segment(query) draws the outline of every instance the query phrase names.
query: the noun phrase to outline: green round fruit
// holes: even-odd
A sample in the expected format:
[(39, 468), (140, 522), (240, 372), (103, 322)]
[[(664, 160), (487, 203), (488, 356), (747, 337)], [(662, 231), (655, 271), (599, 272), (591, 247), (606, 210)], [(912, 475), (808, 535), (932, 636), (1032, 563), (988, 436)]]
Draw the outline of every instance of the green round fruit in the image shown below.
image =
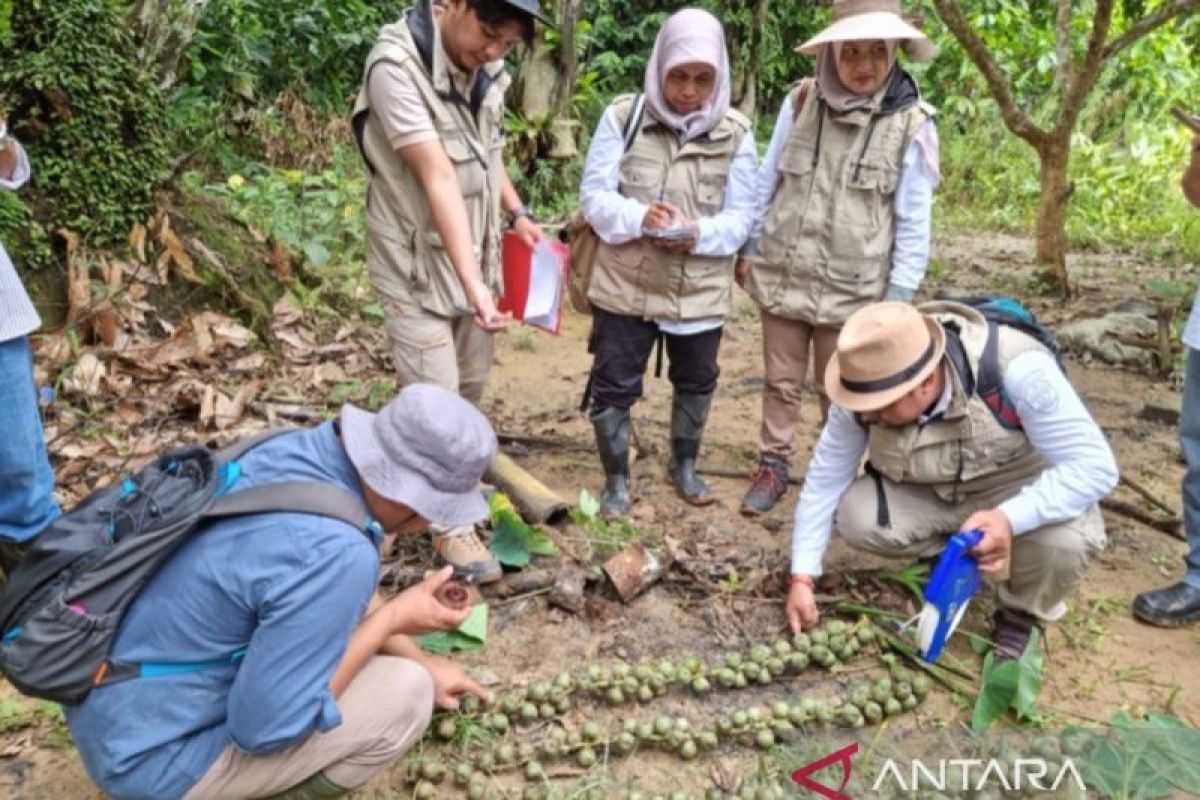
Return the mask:
[(784, 719), (788, 718), (790, 711), (790, 705), (785, 701), (780, 700), (774, 703), (771, 710), (772, 714), (775, 718)]
[(809, 656), (807, 652), (793, 652), (788, 658), (788, 665), (791, 670), (798, 672), (805, 670), (809, 665)]
[(632, 734), (627, 732), (623, 732), (614, 740), (613, 747), (618, 753), (623, 755), (632, 752), (635, 748), (637, 744), (637, 737)]
[(771, 747), (775, 744), (775, 737), (773, 732), (768, 729), (763, 729), (756, 732), (755, 737), (755, 745), (762, 749), (767, 749)]
[(875, 640), (876, 636), (876, 632), (873, 626), (869, 624), (866, 624), (856, 630), (855, 635), (859, 643), (865, 645)]
[(488, 727), (492, 730), (498, 733), (503, 733), (508, 730), (509, 724), (509, 718), (503, 713), (495, 713), (489, 718)]
[(643, 741), (651, 739), (655, 735), (654, 724), (643, 721), (637, 723), (637, 727), (635, 732), (638, 739)]
[(753, 706), (746, 710), (747, 717), (751, 723), (757, 723), (766, 720), (770, 715), (762, 706)]
[(743, 675), (749, 680), (756, 680), (761, 670), (761, 666), (756, 662), (748, 662), (742, 665), (741, 674)]
[(453, 718), (445, 717), (438, 722), (436, 729), (436, 735), (440, 738), (446, 740), (453, 739), (457, 731), (457, 727)]
[(825, 630), (817, 629), (809, 634), (810, 641), (813, 646), (827, 646), (829, 642), (829, 635)]
[(931, 688), (931, 682), (928, 676), (920, 674), (913, 677), (911, 682), (913, 692), (919, 699), (923, 699), (929, 692)]
[(602, 730), (599, 724), (594, 721), (589, 720), (582, 725), (581, 734), (584, 741), (590, 743), (594, 743), (600, 740), (602, 736)]
[(727, 667), (723, 667), (718, 669), (714, 676), (719, 685), (725, 688), (729, 688), (734, 685), (735, 677), (733, 670)]
[(745, 688), (749, 684), (746, 675), (742, 671), (735, 674), (734, 683), (734, 688), (740, 689)]
[(725, 656), (725, 665), (730, 668), (736, 669), (742, 665), (742, 656), (736, 652), (731, 652)]
[(686, 761), (689, 761), (694, 759), (698, 753), (698, 748), (695, 742), (691, 739), (686, 739), (681, 743), (679, 750), (679, 754), (682, 759)]
[(800, 704), (789, 706), (788, 719), (793, 725), (798, 726), (802, 725), (809, 721), (810, 715)]
[(727, 716), (719, 716), (715, 723), (715, 728), (718, 734), (723, 735), (727, 735), (733, 730), (734, 724), (733, 720)]
[(508, 765), (514, 763), (517, 758), (516, 747), (510, 743), (502, 743), (496, 750), (496, 762), (501, 765)]
[(792, 646), (798, 652), (806, 653), (811, 648), (812, 644), (811, 640), (808, 634), (802, 632), (793, 635)]
[(476, 714), (480, 709), (480, 699), (474, 695), (467, 695), (461, 701), (459, 710), (461, 714), (468, 715)]
[(777, 656), (773, 656), (768, 659), (765, 665), (766, 670), (770, 673), (772, 677), (777, 677), (783, 674), (785, 670), (785, 665), (783, 659)]
[(536, 754), (536, 747), (530, 742), (523, 741), (517, 744), (517, 761), (522, 762), (532, 759)]
[(579, 765), (585, 769), (590, 768), (595, 764), (597, 759), (596, 754), (590, 747), (584, 747), (577, 752), (576, 756), (576, 760)]
[(420, 771), (421, 777), (434, 783), (440, 782), (447, 771), (441, 762), (431, 760), (423, 762)]
[(911, 710), (917, 707), (920, 701), (915, 694), (911, 694), (905, 698), (900, 702), (904, 710)]
[(475, 763), (478, 769), (487, 772), (493, 771), (497, 766), (494, 752), (486, 750), (479, 753), (475, 756)]
[(888, 678), (880, 678), (872, 687), (871, 693), (872, 699), (881, 704), (886, 702), (886, 700), (892, 697), (894, 688), (892, 681)]
[(883, 718), (883, 709), (879, 703), (872, 700), (867, 702), (862, 711), (866, 720), (872, 724), (878, 724)]
[(770, 671), (764, 669), (759, 671), (756, 678), (756, 682), (761, 685), (767, 685), (771, 683), (772, 679), (772, 675)]
[(753, 661), (759, 664), (764, 664), (771, 655), (771, 650), (764, 645), (760, 644), (754, 646), (751, 650), (750, 657)]
[(717, 734), (712, 731), (701, 731), (696, 738), (698, 746), (705, 750), (713, 750), (719, 745), (719, 739)]
[(422, 800), (436, 797), (437, 791), (434, 785), (427, 781), (419, 781), (414, 788), (413, 796)]
[(700, 694), (707, 693), (711, 688), (710, 682), (703, 676), (697, 676), (692, 682), (692, 688), (695, 693)]
[(454, 768), (452, 775), (455, 784), (461, 786), (467, 786), (476, 775), (474, 768), (468, 763), (459, 763)]
[(551, 759), (557, 757), (562, 751), (562, 744), (551, 739), (547, 739), (540, 743), (539, 748), (539, 752), (544, 758)]
[(539, 713), (542, 718), (549, 719), (560, 714), (565, 714), (570, 708), (570, 701), (568, 697), (564, 696), (559, 698), (553, 703), (548, 702), (541, 705), (539, 709)]
[(598, 682), (602, 679), (603, 673), (602, 668), (598, 665), (593, 665), (588, 666), (587, 674), (588, 680), (594, 683)]
[(487, 787), (486, 782), (482, 779), (470, 782), (467, 788), (467, 797), (471, 800), (482, 800), (486, 795)]
[(551, 687), (544, 682), (537, 682), (529, 687), (527, 691), (529, 699), (535, 702), (539, 703), (548, 699), (550, 695)]
[(836, 653), (838, 660), (845, 662), (851, 661), (857, 653), (857, 649), (851, 645), (846, 645)]
[(520, 719), (525, 722), (529, 722), (536, 721), (539, 716), (538, 708), (533, 702), (527, 702), (522, 705), (520, 711)]
[(785, 639), (777, 639), (772, 646), (774, 651), (777, 656), (785, 656), (790, 654), (793, 650), (792, 644)]
[(831, 634), (828, 641), (827, 645), (830, 650), (834, 652), (837, 652), (843, 649), (846, 645), (846, 637), (841, 634)]
[(832, 619), (825, 624), (830, 635), (844, 634), (848, 627), (844, 621), (836, 619)]
[(749, 715), (746, 710), (738, 709), (732, 715), (731, 719), (733, 726), (739, 729), (744, 728), (750, 721)]
[(912, 685), (907, 681), (896, 681), (893, 686), (893, 696), (898, 700), (902, 701), (913, 694)]
[(659, 716), (653, 721), (655, 735), (663, 736), (670, 732), (673, 728), (674, 724), (671, 718), (666, 716)]
[(606, 699), (609, 704), (615, 706), (624, 703), (625, 699), (624, 693), (620, 687), (616, 686), (611, 686), (606, 693)]
[(888, 716), (895, 716), (899, 714), (903, 711), (903, 707), (900, 701), (893, 697), (888, 697), (883, 706), (884, 713)]
[(652, 687), (648, 684), (643, 684), (638, 687), (637, 694), (637, 700), (643, 703), (647, 703), (653, 700), (655, 696), (655, 693)]

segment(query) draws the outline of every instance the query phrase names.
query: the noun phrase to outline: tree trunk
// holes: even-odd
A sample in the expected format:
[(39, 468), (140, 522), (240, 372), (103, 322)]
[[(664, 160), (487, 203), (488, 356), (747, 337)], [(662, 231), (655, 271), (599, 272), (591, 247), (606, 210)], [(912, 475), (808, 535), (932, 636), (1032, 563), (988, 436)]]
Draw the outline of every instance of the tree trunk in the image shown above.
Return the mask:
[(134, 0), (129, 9), (129, 20), (137, 32), (142, 63), (148, 65), (157, 64), (161, 73), (160, 88), (169, 89), (176, 81), (179, 63), (195, 32), (199, 18), (209, 0)]
[(757, 90), (760, 78), (763, 60), (763, 44), (769, 4), (769, 0), (755, 0), (752, 21), (752, 29), (749, 42), (750, 55), (743, 77), (740, 97), (737, 102), (737, 108), (749, 118), (755, 119), (757, 109)]
[(1036, 232), (1036, 255), (1038, 263), (1045, 269), (1045, 276), (1049, 284), (1064, 296), (1070, 296), (1070, 285), (1066, 265), (1067, 242), (1065, 229), (1070, 196), (1074, 190), (1068, 179), (1070, 149), (1069, 130), (1065, 136), (1060, 135), (1046, 138), (1038, 149), (1040, 165), (1040, 198)]

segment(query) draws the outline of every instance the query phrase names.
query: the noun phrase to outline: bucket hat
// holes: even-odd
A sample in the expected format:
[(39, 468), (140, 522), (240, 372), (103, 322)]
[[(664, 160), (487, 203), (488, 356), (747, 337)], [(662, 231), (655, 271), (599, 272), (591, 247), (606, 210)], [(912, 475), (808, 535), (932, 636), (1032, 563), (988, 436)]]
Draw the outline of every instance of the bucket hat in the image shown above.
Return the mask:
[(406, 506), (431, 522), (450, 527), (472, 524), (488, 516), (487, 503), (476, 486), (495, 453), (498, 442), (489, 422), (479, 410), (452, 392), (430, 384), (410, 384), (376, 414), (346, 403), (340, 411), (341, 433), (346, 452), (364, 482), (379, 495)]
[(912, 61), (929, 61), (935, 52), (927, 36), (903, 18), (898, 0), (834, 0), (832, 7), (833, 17), (831, 24), (815, 36), (796, 48), (797, 52), (807, 55), (816, 55), (822, 46), (833, 42), (859, 40), (901, 40), (908, 56)]
[(897, 302), (881, 302), (861, 308), (848, 318), (838, 336), (835, 353), (829, 362), (824, 377), (826, 392), (832, 402), (850, 411), (869, 412), (884, 408), (902, 397), (914, 388), (938, 366), (945, 351), (945, 332), (937, 320), (921, 313), (909, 304)]

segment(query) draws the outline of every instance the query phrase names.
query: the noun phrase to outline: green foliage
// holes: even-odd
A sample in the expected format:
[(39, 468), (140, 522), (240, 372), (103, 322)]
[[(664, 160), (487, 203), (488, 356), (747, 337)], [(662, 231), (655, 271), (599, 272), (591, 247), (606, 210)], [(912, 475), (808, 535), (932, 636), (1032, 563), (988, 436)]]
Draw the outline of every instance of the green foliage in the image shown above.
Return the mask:
[(1036, 716), (1036, 702), (1041, 687), (1043, 672), (1043, 657), (1039, 642), (1039, 632), (1034, 628), (1022, 658), (996, 662), (994, 650), (986, 656), (981, 684), (971, 723), (975, 732), (981, 732), (1011, 709), (1020, 720), (1033, 720)]
[(22, 266), (42, 267), (53, 261), (53, 254), (46, 228), (36, 220), (31, 209), (16, 192), (0, 192), (0, 240), (16, 257), (16, 261)]
[(615, 552), (632, 543), (641, 539), (641, 532), (628, 520), (623, 518), (605, 519), (599, 516), (600, 503), (596, 498), (585, 489), (580, 491), (579, 504), (568, 512), (573, 523), (582, 529), (601, 553), (605, 554)]
[(287, 90), (303, 87), (304, 100), (326, 112), (344, 113), (361, 79), (362, 65), (381, 25), (398, 17), (399, 5), (381, 0), (339, 0), (336, 4), (322, 0), (212, 0), (201, 15), (196, 33), (186, 55), (186, 71), (181, 80), (181, 98), (191, 103), (202, 97), (218, 108), (270, 100)]
[(528, 565), (534, 555), (541, 556), (555, 556), (559, 551), (554, 543), (545, 533), (530, 526), (521, 517), (507, 496), (500, 492), (493, 492), (487, 497), (491, 518), (492, 534), (490, 548), (500, 562), (507, 566), (518, 568)]
[(293, 285), (292, 289), (303, 309), (334, 313), (328, 302), (339, 300), (367, 313), (373, 308), (359, 303), (368, 283), (362, 261), (365, 250), (365, 230), (363, 218), (364, 179), (356, 152), (348, 145), (334, 153), (334, 167), (314, 174), (259, 165), (245, 175), (233, 174), (220, 184), (204, 184), (200, 173), (187, 173), (182, 178), (183, 187), (217, 197), (226, 204), (230, 214), (258, 234), (281, 242), (289, 251), (303, 256), (307, 283)]
[(418, 643), (422, 649), (428, 652), (445, 655), (457, 651), (472, 651), (481, 649), (485, 645), (488, 619), (488, 606), (483, 602), (474, 606), (467, 618), (458, 629), (447, 631), (441, 631), (423, 635), (417, 638)]
[[(1143, 720), (1134, 719), (1120, 710), (1113, 716), (1111, 732), (1105, 737), (1083, 735), (1092, 746), (1082, 770), (1086, 782), (1103, 796), (1120, 799), (1177, 797), (1181, 792), (1191, 796), (1200, 795), (1200, 732), (1169, 715), (1152, 714)], [(1080, 728), (1072, 733), (1078, 737)]]
[(37, 217), (50, 231), (62, 226), (82, 233), (93, 245), (122, 241), (134, 222), (144, 219), (151, 204), (153, 193), (169, 170), (170, 156), (164, 123), (164, 100), (157, 86), (155, 71), (140, 64), (123, 5), (119, 0), (23, 0), (11, 8), (11, 33), (0, 45), (0, 96), (7, 96), (11, 111), (10, 124), (30, 151), (36, 164), (32, 182), (45, 207), (38, 206)]

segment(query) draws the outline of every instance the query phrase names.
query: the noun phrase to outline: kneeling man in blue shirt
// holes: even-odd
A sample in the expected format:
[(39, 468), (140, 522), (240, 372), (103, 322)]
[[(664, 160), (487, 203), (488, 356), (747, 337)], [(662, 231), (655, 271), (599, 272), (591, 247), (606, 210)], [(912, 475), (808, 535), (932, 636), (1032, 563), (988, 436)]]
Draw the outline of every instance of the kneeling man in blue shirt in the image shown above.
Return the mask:
[[(329, 518), (297, 513), (266, 513), (212, 522), (188, 539), (151, 579), (128, 609), (114, 643), (113, 658), (146, 664), (190, 664), (190, 670), (145, 670), (139, 678), (99, 686), (78, 706), (67, 709), (67, 721), (88, 772), (106, 793), (118, 798), (333, 798), (367, 782), (412, 745), (427, 727), (434, 705), (454, 708), (465, 693), (485, 694), (453, 661), (422, 653), (409, 636), (458, 627), (470, 610), (444, 606), (434, 594), (452, 575), (449, 567), (384, 603), (376, 592), (379, 572), (378, 542), (348, 524)], [(360, 496), (382, 531), (403, 534), (424, 531), (430, 522), (449, 526), (470, 524), (488, 515), (477, 484), (496, 449), (496, 437), (482, 413), (456, 395), (431, 385), (410, 385), (376, 415), (346, 404), (337, 421), (270, 439), (240, 458), (241, 476), (232, 490), (281, 481), (318, 481), (342, 487)]]

